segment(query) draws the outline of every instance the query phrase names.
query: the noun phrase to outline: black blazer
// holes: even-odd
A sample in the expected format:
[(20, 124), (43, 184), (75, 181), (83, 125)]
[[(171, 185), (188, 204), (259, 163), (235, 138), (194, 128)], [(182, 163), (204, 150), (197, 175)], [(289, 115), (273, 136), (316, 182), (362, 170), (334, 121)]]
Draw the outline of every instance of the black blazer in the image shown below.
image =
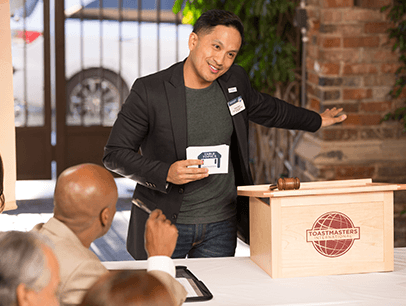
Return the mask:
[[(137, 184), (133, 197), (142, 200), (151, 210), (160, 208), (170, 220), (175, 224), (183, 197), (184, 185), (167, 184), (166, 179), (170, 165), (176, 161), (186, 159), (187, 138), (186, 99), (183, 71), (183, 62), (179, 62), (163, 71), (135, 80), (130, 93), (123, 106), (113, 127), (104, 153), (103, 162), (106, 168), (128, 178), (135, 180)], [(241, 95), (246, 109), (232, 117), (234, 128), (231, 144), (230, 152), (235, 171), (236, 186), (253, 184), (249, 166), (248, 137), (248, 120), (269, 127), (315, 131), (321, 126), (321, 117), (315, 112), (296, 107), (283, 101), (254, 90), (244, 69), (236, 64), (217, 80), (228, 102)], [(127, 250), (136, 259), (147, 259), (144, 247), (144, 228), (148, 214), (133, 205), (127, 240)], [(240, 235), (248, 236), (248, 205), (245, 200), (245, 204), (237, 204)]]

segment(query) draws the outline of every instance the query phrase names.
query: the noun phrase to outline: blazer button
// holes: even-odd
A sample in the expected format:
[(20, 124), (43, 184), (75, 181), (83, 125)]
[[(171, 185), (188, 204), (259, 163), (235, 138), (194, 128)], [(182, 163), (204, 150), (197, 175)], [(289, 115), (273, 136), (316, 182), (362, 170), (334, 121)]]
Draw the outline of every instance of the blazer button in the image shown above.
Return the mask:
[(181, 194), (185, 193), (184, 192), (184, 188), (179, 188), (179, 191), (177, 191)]
[(176, 220), (177, 218), (177, 214), (175, 212), (172, 217), (172, 219)]

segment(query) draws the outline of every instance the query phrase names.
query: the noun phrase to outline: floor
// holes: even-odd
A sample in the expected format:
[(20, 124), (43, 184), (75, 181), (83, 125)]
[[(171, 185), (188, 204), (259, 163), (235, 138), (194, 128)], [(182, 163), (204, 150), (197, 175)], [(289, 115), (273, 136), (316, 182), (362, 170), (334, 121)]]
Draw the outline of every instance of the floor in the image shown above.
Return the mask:
[[(45, 181), (17, 181), (16, 186), (16, 196), (18, 209), (11, 211), (7, 211), (0, 214), (0, 231), (16, 230), (25, 231), (31, 230), (36, 223), (46, 222), (53, 216), (53, 192), (55, 185), (55, 180), (47, 180)], [(115, 178), (118, 187), (119, 199), (117, 203), (117, 211), (113, 221), (112, 226), (106, 235), (94, 241), (91, 246), (92, 251), (99, 257), (101, 261), (113, 261), (134, 260), (126, 250), (126, 238), (131, 206), (131, 197), (136, 183), (126, 178)], [(249, 246), (238, 239), (237, 243), (236, 256), (249, 256)]]

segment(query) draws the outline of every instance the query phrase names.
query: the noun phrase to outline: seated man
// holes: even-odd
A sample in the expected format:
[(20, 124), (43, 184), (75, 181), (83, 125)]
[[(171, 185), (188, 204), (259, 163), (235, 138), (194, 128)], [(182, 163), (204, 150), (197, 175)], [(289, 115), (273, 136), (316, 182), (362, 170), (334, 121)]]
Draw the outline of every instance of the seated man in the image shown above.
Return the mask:
[[(55, 246), (55, 253), (59, 261), (61, 277), (60, 298), (61, 305), (78, 305), (89, 287), (103, 274), (107, 271), (98, 258), (89, 248), (93, 241), (107, 233), (112, 223), (116, 210), (116, 204), (118, 197), (117, 187), (113, 177), (105, 168), (92, 164), (83, 164), (66, 169), (59, 177), (56, 184), (54, 196), (54, 216), (45, 224), (37, 224), (32, 231), (37, 231), (49, 237)], [(177, 228), (169, 222), (159, 209), (152, 212), (146, 225), (148, 232), (146, 248), (149, 255), (148, 264), (148, 270), (162, 270), (150, 272), (160, 278), (176, 296), (178, 305), (182, 304), (186, 297), (186, 290), (174, 279), (175, 273), (175, 267), (170, 257), (176, 245), (177, 237)], [(170, 268), (165, 268), (165, 263)]]
[(148, 306), (152, 305), (157, 306), (172, 306), (176, 305), (172, 295), (162, 283), (158, 279), (143, 271), (138, 271), (123, 270), (119, 271), (112, 271), (111, 273), (103, 275), (87, 292), (80, 306), (103, 306), (107, 305), (112, 306), (120, 306), (124, 305), (129, 306)]
[(34, 233), (20, 232), (16, 231), (0, 232), (0, 306), (59, 306), (57, 293), (60, 280), (58, 262), (48, 242), (44, 242), (44, 237)]

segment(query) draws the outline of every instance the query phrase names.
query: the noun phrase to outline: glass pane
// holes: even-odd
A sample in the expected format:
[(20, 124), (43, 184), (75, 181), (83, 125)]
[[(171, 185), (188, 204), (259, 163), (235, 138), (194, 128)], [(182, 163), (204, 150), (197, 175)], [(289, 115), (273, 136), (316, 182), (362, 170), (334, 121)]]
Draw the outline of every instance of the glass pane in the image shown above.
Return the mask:
[(24, 127), (43, 126), (45, 121), (44, 118), (44, 81), (43, 18), (43, 2), (36, 0), (26, 0), (26, 5), (19, 7), (11, 6), (11, 13), (10, 24), (12, 36), (13, 85), (14, 89), (15, 113), (15, 125), (18, 127)]
[[(190, 25), (159, 24), (155, 22), (138, 22), (137, 1), (123, 1), (122, 22), (118, 22), (119, 11), (117, 7), (117, 2), (103, 1), (103, 10), (99, 11), (100, 5), (100, 0), (92, 1), (68, 0), (65, 7), (66, 11), (72, 12), (66, 20), (65, 29), (67, 96), (67, 116), (66, 120), (68, 125), (88, 126), (93, 125), (112, 126), (121, 107), (135, 79), (141, 76), (149, 74), (165, 68), (175, 63), (177, 59), (182, 60), (188, 55), (187, 39), (192, 29)], [(151, 9), (157, 6), (155, 0), (143, 0), (143, 9), (149, 8), (148, 16), (156, 17), (156, 11)], [(98, 21), (102, 13), (109, 20)], [(158, 53), (158, 28), (159, 30), (160, 48)], [(82, 6), (81, 10), (73, 9)], [(109, 7), (114, 3), (115, 7)]]

